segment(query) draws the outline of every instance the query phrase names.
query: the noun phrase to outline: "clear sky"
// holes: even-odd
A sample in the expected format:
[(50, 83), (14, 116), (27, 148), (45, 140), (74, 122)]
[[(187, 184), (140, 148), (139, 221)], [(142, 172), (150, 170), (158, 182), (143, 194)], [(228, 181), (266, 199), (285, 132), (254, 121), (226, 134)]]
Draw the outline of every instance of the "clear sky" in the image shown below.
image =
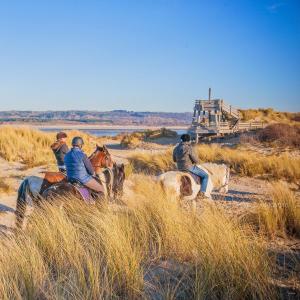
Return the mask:
[(206, 98), (208, 87), (212, 87), (214, 97), (221, 98), (240, 108), (273, 107), (278, 110), (300, 111), (300, 0), (127, 0), (80, 0), (0, 0), (0, 110), (63, 110), (74, 109), (101, 110), (124, 109), (142, 111), (191, 111), (194, 99)]

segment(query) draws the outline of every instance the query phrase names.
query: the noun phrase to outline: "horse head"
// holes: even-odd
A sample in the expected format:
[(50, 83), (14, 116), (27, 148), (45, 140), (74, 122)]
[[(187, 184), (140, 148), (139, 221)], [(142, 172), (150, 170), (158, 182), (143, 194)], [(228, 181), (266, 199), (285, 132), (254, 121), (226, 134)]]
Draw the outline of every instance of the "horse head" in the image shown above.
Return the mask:
[(100, 173), (102, 168), (112, 168), (113, 166), (113, 161), (109, 152), (105, 145), (102, 146), (102, 147), (97, 144), (96, 147), (95, 151), (93, 152), (89, 158), (90, 161), (94, 169), (96, 174), (98, 174)]

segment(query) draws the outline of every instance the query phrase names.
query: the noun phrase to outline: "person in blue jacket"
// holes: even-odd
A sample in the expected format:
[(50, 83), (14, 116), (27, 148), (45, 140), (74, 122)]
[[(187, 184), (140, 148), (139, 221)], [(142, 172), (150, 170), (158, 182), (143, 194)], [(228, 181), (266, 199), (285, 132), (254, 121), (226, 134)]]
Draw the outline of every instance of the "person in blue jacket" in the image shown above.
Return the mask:
[(84, 143), (83, 139), (80, 137), (74, 137), (72, 141), (72, 147), (70, 151), (66, 154), (64, 158), (64, 162), (66, 167), (68, 181), (72, 182), (77, 181), (83, 185), (97, 192), (104, 192), (103, 186), (93, 177), (95, 173), (92, 165), (86, 154), (82, 150)]

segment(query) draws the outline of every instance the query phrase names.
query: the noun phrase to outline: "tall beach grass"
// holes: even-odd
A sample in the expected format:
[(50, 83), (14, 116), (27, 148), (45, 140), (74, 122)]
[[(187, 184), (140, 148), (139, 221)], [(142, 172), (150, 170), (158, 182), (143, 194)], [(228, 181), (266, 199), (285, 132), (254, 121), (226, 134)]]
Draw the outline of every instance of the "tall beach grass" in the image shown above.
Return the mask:
[[(41, 165), (46, 165), (55, 163), (55, 159), (50, 146), (55, 140), (55, 133), (44, 132), (27, 127), (22, 127), (4, 126), (0, 128), (0, 157), (1, 157), (8, 161), (20, 162), (29, 168)], [(102, 142), (101, 138), (97, 138), (80, 131), (73, 130), (68, 132), (67, 130), (68, 138), (67, 144), (70, 146), (72, 137), (77, 136), (82, 136), (85, 141), (84, 149), (88, 154), (92, 153), (97, 142), (101, 143)]]
[[(299, 183), (300, 177), (300, 158), (291, 156), (287, 154), (277, 155), (263, 155), (256, 152), (241, 148), (235, 148), (223, 147), (215, 144), (209, 145), (196, 145), (195, 150), (201, 162), (209, 162), (224, 163), (230, 166), (231, 170), (236, 173), (243, 176), (262, 176), (275, 179), (284, 179), (291, 182)], [(135, 154), (130, 158), (130, 162), (133, 168), (136, 172), (142, 172), (148, 174), (156, 174), (173, 169), (175, 169), (175, 164), (172, 160), (172, 149), (158, 153), (147, 153), (143, 152)]]
[[(211, 205), (206, 205), (200, 215), (183, 209), (171, 195), (164, 193), (159, 185), (153, 182), (146, 176), (133, 176), (133, 194), (127, 196), (124, 200), (128, 206), (120, 207), (105, 205), (88, 206), (73, 199), (65, 200), (64, 206), (54, 205), (45, 205), (42, 209), (36, 210), (31, 218), (25, 231), (20, 231), (16, 235), (0, 241), (0, 299), (137, 299), (146, 298), (154, 294), (174, 298), (179, 294), (186, 299), (239, 299), (243, 298), (272, 299), (275, 295), (270, 283), (272, 271), (272, 261), (268, 256), (260, 239), (250, 230), (229, 219), (222, 211)], [(160, 275), (154, 270), (163, 262), (173, 266), (173, 273), (169, 282), (157, 281)], [(167, 278), (165, 269), (162, 278)]]
[(280, 182), (276, 182), (272, 184), (270, 195), (270, 199), (265, 200), (261, 200), (256, 204), (253, 212), (249, 213), (246, 217), (247, 221), (253, 224), (264, 234), (265, 234), (271, 238), (279, 236), (284, 238), (288, 236), (300, 237), (300, 199), (296, 197), (295, 193), (291, 191), (285, 183)]

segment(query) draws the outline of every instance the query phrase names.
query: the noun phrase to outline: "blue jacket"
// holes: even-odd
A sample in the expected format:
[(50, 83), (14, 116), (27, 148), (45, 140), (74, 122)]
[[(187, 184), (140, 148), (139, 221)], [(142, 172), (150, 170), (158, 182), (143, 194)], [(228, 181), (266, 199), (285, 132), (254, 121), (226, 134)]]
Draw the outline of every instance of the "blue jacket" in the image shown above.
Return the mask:
[(82, 183), (83, 184), (87, 183), (92, 177), (93, 176), (90, 176), (94, 174), (94, 170), (89, 160), (86, 155), (81, 149), (77, 147), (74, 147), (65, 155), (64, 160), (67, 172), (67, 176), (68, 180), (76, 180)]

